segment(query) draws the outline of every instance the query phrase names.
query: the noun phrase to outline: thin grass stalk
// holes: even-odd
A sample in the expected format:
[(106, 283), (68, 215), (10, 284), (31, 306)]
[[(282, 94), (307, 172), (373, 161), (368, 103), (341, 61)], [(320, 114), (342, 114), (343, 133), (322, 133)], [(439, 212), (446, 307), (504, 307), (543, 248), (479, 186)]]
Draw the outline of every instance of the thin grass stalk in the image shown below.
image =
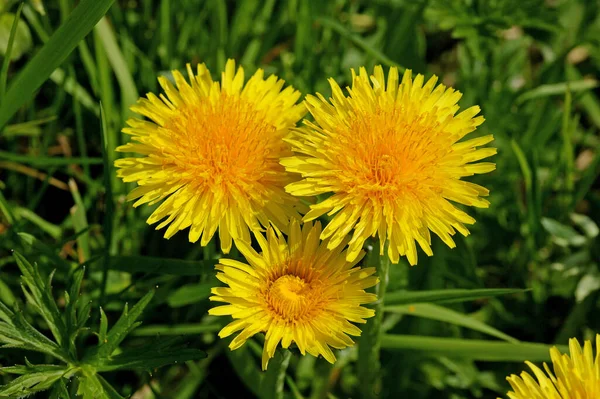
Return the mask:
[(358, 348), (358, 363), (357, 368), (359, 381), (360, 397), (365, 398), (373, 398), (380, 397), (382, 388), (380, 353), (382, 333), (382, 324), (384, 309), (384, 301), (389, 278), (389, 268), (390, 262), (387, 252), (387, 244), (382, 254), (379, 253), (379, 245), (375, 245), (368, 259), (368, 265), (376, 264), (378, 276), (380, 280), (375, 289), (378, 299), (374, 306), (375, 316), (369, 319), (363, 329)]

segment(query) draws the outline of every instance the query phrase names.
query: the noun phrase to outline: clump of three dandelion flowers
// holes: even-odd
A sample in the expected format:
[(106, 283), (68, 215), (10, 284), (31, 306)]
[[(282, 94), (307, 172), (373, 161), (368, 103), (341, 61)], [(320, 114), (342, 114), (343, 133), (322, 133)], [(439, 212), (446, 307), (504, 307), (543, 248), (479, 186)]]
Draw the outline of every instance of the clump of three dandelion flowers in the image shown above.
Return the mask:
[[(492, 135), (459, 141), (484, 121), (474, 106), (456, 115), (460, 93), (436, 84), (435, 76), (424, 84), (423, 76), (405, 73), (400, 83), (397, 68), (391, 68), (386, 82), (381, 66), (369, 77), (364, 68), (353, 74), (348, 97), (332, 79), (332, 98), (308, 96), (303, 104), (297, 104), (301, 94), (273, 75), (266, 78), (260, 69), (244, 85), (244, 71), (229, 60), (219, 82), (213, 81), (205, 65), (199, 65), (195, 75), (188, 65), (189, 84), (179, 72), (173, 71), (175, 86), (165, 77), (158, 79), (166, 95), (147, 94), (132, 109), (150, 120), (131, 119), (124, 130), (133, 140), (117, 150), (141, 155), (116, 160), (119, 178), (138, 185), (127, 197), (137, 205), (161, 203), (147, 220), (150, 225), (161, 221), (157, 229), (166, 227), (165, 238), (189, 227), (188, 240), (207, 245), (218, 229), (222, 251), (228, 254), (234, 241), (250, 265), (223, 258), (217, 267), (219, 279), (229, 286), (214, 288), (212, 299), (230, 304), (212, 309), (212, 314), (231, 315), (235, 320), (221, 331), (221, 337), (242, 330), (230, 345), (233, 350), (259, 331), (267, 334), (262, 358), (264, 368), (279, 342), (284, 348), (294, 342), (302, 353), (321, 355), (332, 363), (335, 358), (330, 348), (343, 348), (354, 344), (349, 335), (360, 335), (360, 330), (350, 322), (363, 323), (374, 312), (361, 306), (377, 299), (364, 291), (377, 283), (373, 269), (355, 266), (365, 253), (361, 250), (368, 237), (378, 235), (383, 252), (384, 242), (389, 242), (388, 255), (395, 264), (404, 255), (412, 265), (417, 263), (416, 243), (431, 256), (431, 231), (452, 247), (455, 230), (466, 236), (473, 218), (450, 202), (479, 207), (488, 206), (486, 189), (460, 178), (494, 170), (494, 164), (479, 161), (495, 153), (495, 148), (477, 148), (492, 141)], [(301, 198), (329, 194), (328, 198), (307, 208)], [(333, 218), (324, 229), (311, 221), (326, 213)], [(315, 121), (295, 128), (308, 109)], [(249, 245), (253, 232), (263, 252), (257, 253)]]

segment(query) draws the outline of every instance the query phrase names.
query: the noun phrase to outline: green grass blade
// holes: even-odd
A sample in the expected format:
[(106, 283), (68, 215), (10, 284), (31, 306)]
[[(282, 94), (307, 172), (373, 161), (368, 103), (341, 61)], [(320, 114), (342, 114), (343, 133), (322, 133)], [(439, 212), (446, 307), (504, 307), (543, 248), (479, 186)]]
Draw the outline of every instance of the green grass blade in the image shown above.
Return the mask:
[(71, 14), (36, 55), (19, 74), (11, 84), (0, 108), (0, 129), (4, 126), (23, 104), (31, 99), (35, 92), (56, 68), (60, 66), (77, 45), (91, 30), (111, 6), (114, 0), (82, 0)]
[(70, 157), (72, 158), (62, 157), (54, 157), (31, 155), (22, 155), (0, 150), (0, 160), (6, 160), (41, 167), (73, 165), (77, 164), (81, 165), (86, 164), (102, 164), (102, 158), (91, 158), (93, 157), (84, 158)]
[(4, 55), (4, 59), (0, 71), (0, 105), (5, 94), (8, 73), (8, 69), (10, 62), (12, 51), (18, 25), (20, 21), (20, 17), (24, 4), (23, 1), (19, 6), (16, 13), (11, 29), (6, 51)]
[(598, 87), (600, 84), (595, 80), (586, 80), (588, 79), (571, 82), (568, 82), (552, 84), (547, 84), (539, 86), (520, 95), (516, 100), (517, 105), (521, 104), (526, 101), (538, 98), (556, 95), (564, 95), (567, 91), (576, 92), (581, 92), (591, 90)]
[[(382, 339), (382, 348), (391, 350), (414, 351), (423, 352), (430, 356), (446, 356), (470, 359), (477, 361), (550, 361), (550, 351), (551, 346), (537, 343), (510, 343), (479, 340), (472, 340), (449, 338), (402, 335), (384, 335)], [(559, 345), (559, 350), (564, 353), (568, 353), (568, 348)]]
[(128, 108), (135, 103), (139, 96), (137, 89), (128, 66), (118, 43), (114, 32), (111, 26), (108, 22), (106, 18), (102, 18), (95, 28), (97, 31), (110, 64), (117, 78), (120, 88), (121, 98), (122, 114), (124, 120), (128, 118), (133, 114)]
[(405, 291), (388, 293), (386, 297), (386, 305), (398, 305), (420, 303), (441, 303), (462, 302), (502, 295), (521, 293), (528, 291), (523, 289), (448, 289), (444, 290), (414, 291)]
[(385, 311), (392, 313), (410, 315), (449, 323), (484, 333), (512, 343), (517, 343), (517, 340), (502, 332), (478, 320), (463, 314), (447, 308), (433, 304), (423, 303), (418, 304), (390, 306), (385, 308)]
[(396, 66), (401, 72), (405, 70), (405, 68), (389, 58), (375, 47), (371, 45), (362, 38), (350, 32), (342, 25), (336, 21), (326, 17), (321, 17), (316, 19), (316, 22), (332, 29), (346, 39), (349, 40), (368, 54), (376, 60), (387, 66)]
[(105, 206), (103, 226), (103, 232), (105, 240), (101, 289), (100, 301), (102, 303), (106, 293), (108, 277), (111, 262), (110, 251), (112, 247), (114, 214), (114, 202), (112, 186), (112, 164), (110, 161), (109, 153), (111, 150), (108, 146), (108, 134), (106, 116), (101, 103), (100, 107), (101, 113), (101, 137), (104, 172)]

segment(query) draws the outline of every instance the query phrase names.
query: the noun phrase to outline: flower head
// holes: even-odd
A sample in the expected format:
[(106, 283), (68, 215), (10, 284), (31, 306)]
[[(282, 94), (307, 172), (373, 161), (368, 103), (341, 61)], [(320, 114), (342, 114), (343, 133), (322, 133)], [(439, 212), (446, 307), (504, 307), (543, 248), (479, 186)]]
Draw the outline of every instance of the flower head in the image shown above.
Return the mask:
[(374, 268), (360, 268), (354, 266), (365, 253), (359, 254), (355, 262), (346, 262), (341, 246), (331, 251), (320, 240), (321, 228), (320, 224), (305, 223), (301, 229), (297, 221), (291, 221), (288, 242), (272, 228), (268, 229), (266, 240), (260, 233), (255, 234), (262, 252), (258, 253), (246, 242), (235, 243), (250, 265), (229, 259), (220, 259), (217, 278), (229, 287), (213, 288), (211, 300), (230, 303), (210, 309), (209, 313), (213, 315), (231, 315), (234, 320), (220, 331), (219, 336), (223, 338), (241, 330), (229, 345), (232, 350), (240, 347), (252, 336), (260, 331), (266, 333), (261, 366), (266, 370), (269, 359), (273, 357), (279, 342), (283, 348), (288, 348), (294, 341), (303, 355), (307, 352), (315, 356), (321, 355), (332, 364), (336, 359), (330, 347), (341, 349), (355, 344), (349, 335), (360, 336), (361, 330), (352, 323), (366, 323), (365, 319), (373, 316), (375, 311), (360, 306), (377, 300), (375, 294), (366, 293), (364, 289), (375, 285), (378, 281)]
[(459, 141), (484, 121), (483, 117), (474, 117), (481, 111), (476, 105), (456, 115), (460, 93), (443, 85), (436, 86), (436, 76), (424, 83), (422, 74), (411, 79), (411, 71), (406, 71), (400, 84), (397, 68), (391, 68), (386, 83), (382, 67), (378, 65), (370, 79), (363, 67), (357, 76), (353, 70), (352, 88), (348, 88), (349, 96), (345, 96), (336, 82), (331, 78), (332, 97), (329, 102), (321, 95), (307, 96), (306, 103), (315, 121), (291, 133), (287, 140), (298, 155), (281, 160), (288, 171), (300, 173), (304, 179), (286, 186), (286, 190), (294, 195), (303, 196), (333, 193), (330, 197), (312, 207), (303, 220), (312, 220), (326, 213), (334, 216), (322, 233), (322, 239), (330, 237), (329, 247), (333, 248), (341, 243), (349, 232), (354, 229), (347, 255), (349, 262), (356, 257), (368, 237), (378, 235), (383, 253), (385, 239), (389, 240), (388, 256), (396, 264), (400, 255), (406, 255), (411, 264), (417, 264), (416, 241), (428, 256), (432, 254), (430, 232), (437, 234), (450, 248), (455, 246), (451, 236), (457, 231), (466, 236), (469, 232), (464, 225), (475, 223), (473, 218), (450, 202), (488, 208), (489, 202), (480, 197), (488, 195), (489, 190), (460, 178), (494, 170), (495, 164), (477, 161), (495, 154), (495, 148), (476, 148), (494, 140), (491, 135)]
[(298, 204), (298, 200), (284, 191), (284, 186), (294, 180), (279, 163), (281, 157), (291, 155), (290, 146), (281, 140), (305, 113), (303, 104), (295, 105), (301, 94), (289, 86), (282, 90), (285, 82), (274, 76), (264, 79), (264, 72), (259, 69), (244, 86), (244, 71), (240, 66), (236, 73), (234, 60), (229, 60), (220, 82), (214, 82), (204, 64), (198, 65), (196, 75), (187, 64), (190, 83), (177, 71), (172, 71), (176, 87), (166, 77), (159, 77), (159, 81), (166, 94), (159, 97), (151, 93), (137, 102), (131, 109), (151, 120), (129, 119), (123, 132), (132, 136), (132, 142), (119, 147), (117, 151), (137, 153), (141, 156), (117, 160), (118, 175), (125, 182), (137, 182), (138, 186), (127, 196), (128, 200), (138, 199), (134, 205), (162, 203), (146, 221), (151, 224), (164, 220), (156, 229), (168, 226), (164, 237), (169, 238), (179, 231), (189, 227), (189, 240), (194, 243), (200, 239), (203, 246), (209, 242), (218, 228), (223, 252), (228, 253), (232, 244), (232, 238), (250, 240), (250, 230), (256, 231), (268, 226), (270, 221), (278, 228), (285, 229), (291, 218), (300, 217), (295, 208)]
[(545, 372), (530, 362), (526, 362), (536, 378), (537, 382), (528, 372), (522, 372), (520, 376), (512, 375), (507, 378), (513, 390), (507, 394), (510, 399), (595, 399), (600, 398), (600, 333), (596, 337), (596, 356), (594, 357), (591, 340), (585, 341), (583, 350), (576, 338), (570, 339), (569, 344), (570, 355), (560, 353), (556, 346), (550, 350), (554, 374), (544, 362)]

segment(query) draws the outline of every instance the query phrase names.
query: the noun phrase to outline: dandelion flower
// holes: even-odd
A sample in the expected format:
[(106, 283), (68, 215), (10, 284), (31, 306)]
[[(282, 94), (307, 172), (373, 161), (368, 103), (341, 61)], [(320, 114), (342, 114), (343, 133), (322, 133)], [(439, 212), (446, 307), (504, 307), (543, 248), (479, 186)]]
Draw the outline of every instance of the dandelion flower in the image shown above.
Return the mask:
[(296, 211), (297, 199), (284, 191), (285, 185), (295, 180), (279, 163), (281, 157), (291, 155), (290, 145), (281, 140), (305, 113), (305, 107), (297, 102), (301, 94), (289, 86), (284, 89), (284, 81), (274, 76), (264, 79), (264, 72), (259, 69), (244, 86), (244, 72), (241, 66), (235, 71), (235, 61), (229, 60), (219, 82), (214, 82), (204, 64), (198, 65), (196, 75), (187, 64), (190, 83), (177, 71), (172, 71), (176, 87), (166, 77), (159, 77), (159, 81), (166, 95), (157, 96), (150, 93), (130, 109), (150, 120), (129, 119), (123, 132), (132, 136), (131, 142), (118, 148), (119, 152), (134, 152), (142, 156), (117, 160), (118, 175), (125, 182), (137, 182), (138, 186), (128, 195), (127, 200), (137, 199), (133, 206), (161, 203), (146, 221), (150, 224), (162, 221), (156, 229), (167, 227), (164, 238), (169, 238), (179, 231), (189, 227), (189, 242), (201, 240), (202, 247), (209, 242), (218, 228), (222, 251), (228, 253), (234, 239), (250, 240), (250, 231), (264, 230), (270, 221), (278, 228), (285, 228), (291, 218), (301, 217)]
[(436, 234), (450, 247), (455, 246), (452, 236), (456, 230), (466, 236), (469, 232), (464, 225), (475, 223), (473, 218), (450, 202), (479, 207), (488, 207), (489, 202), (481, 197), (487, 195), (489, 190), (460, 178), (495, 170), (494, 163), (477, 162), (496, 153), (494, 148), (476, 148), (493, 141), (492, 135), (459, 141), (484, 121), (476, 105), (456, 115), (460, 93), (443, 85), (436, 86), (437, 77), (433, 77), (425, 83), (422, 74), (411, 79), (411, 71), (406, 71), (400, 84), (397, 68), (391, 68), (386, 83), (382, 67), (378, 65), (370, 78), (362, 67), (358, 76), (352, 71), (352, 88), (348, 88), (349, 96), (345, 96), (336, 82), (331, 78), (332, 97), (329, 102), (321, 95), (307, 97), (305, 102), (315, 121), (293, 132), (286, 138), (298, 155), (281, 160), (288, 171), (300, 173), (304, 179), (287, 185), (286, 190), (294, 195), (307, 196), (332, 193), (327, 199), (311, 207), (303, 220), (310, 221), (324, 214), (335, 215), (323, 231), (321, 239), (330, 238), (329, 249), (339, 245), (350, 231), (354, 229), (347, 256), (350, 262), (356, 257), (368, 237), (378, 235), (382, 254), (385, 240), (389, 240), (388, 256), (396, 264), (404, 254), (412, 265), (417, 263), (416, 241), (426, 254), (432, 255), (430, 231)]
[(528, 372), (522, 372), (520, 376), (512, 375), (507, 378), (513, 390), (507, 394), (510, 399), (595, 399), (600, 398), (600, 333), (596, 338), (596, 354), (594, 358), (591, 341), (585, 341), (583, 349), (577, 340), (573, 338), (569, 342), (570, 355), (560, 353), (556, 347), (550, 350), (554, 374), (544, 362), (545, 372), (530, 362), (526, 362), (536, 378), (537, 382)]
[(266, 240), (260, 233), (255, 234), (262, 252), (258, 253), (246, 242), (235, 243), (250, 265), (229, 259), (221, 259), (216, 268), (219, 272), (216, 277), (229, 287), (213, 288), (211, 300), (229, 303), (209, 310), (212, 315), (231, 315), (234, 320), (220, 331), (219, 336), (223, 338), (242, 330), (230, 343), (231, 350), (239, 348), (253, 335), (260, 332), (266, 333), (262, 359), (262, 369), (266, 370), (269, 359), (273, 357), (279, 342), (286, 349), (294, 342), (302, 354), (321, 355), (332, 364), (336, 359), (330, 347), (340, 349), (353, 345), (353, 341), (349, 336), (359, 336), (361, 331), (354, 323), (366, 323), (365, 319), (373, 316), (375, 311), (360, 306), (377, 300), (375, 294), (366, 293), (364, 289), (376, 285), (375, 268), (354, 267), (364, 255), (363, 251), (354, 262), (346, 262), (341, 246), (331, 251), (327, 249), (325, 243), (320, 243), (321, 225), (308, 222), (301, 229), (298, 221), (291, 221), (288, 242), (272, 228), (268, 228)]

